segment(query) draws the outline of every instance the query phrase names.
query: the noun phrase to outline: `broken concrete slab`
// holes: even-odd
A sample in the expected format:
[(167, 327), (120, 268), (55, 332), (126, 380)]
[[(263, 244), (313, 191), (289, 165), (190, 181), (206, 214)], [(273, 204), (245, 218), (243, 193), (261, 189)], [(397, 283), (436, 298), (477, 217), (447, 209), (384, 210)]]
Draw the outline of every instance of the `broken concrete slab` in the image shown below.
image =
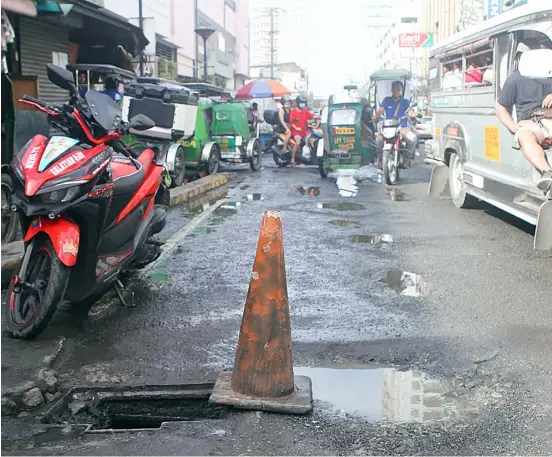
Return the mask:
[(44, 404), (44, 398), (39, 388), (34, 388), (22, 394), (21, 401), (23, 405), (26, 409), (34, 409)]

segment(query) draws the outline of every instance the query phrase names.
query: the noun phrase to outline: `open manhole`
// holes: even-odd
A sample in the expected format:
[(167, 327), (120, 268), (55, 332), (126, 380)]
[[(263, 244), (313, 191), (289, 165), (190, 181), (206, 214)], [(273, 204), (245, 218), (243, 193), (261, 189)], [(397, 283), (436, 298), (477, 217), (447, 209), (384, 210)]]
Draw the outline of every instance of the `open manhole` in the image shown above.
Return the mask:
[(153, 429), (159, 428), (164, 422), (189, 421), (199, 421), (224, 418), (228, 410), (226, 406), (211, 404), (208, 401), (212, 391), (213, 384), (204, 385), (176, 386), (163, 386), (139, 388), (132, 387), (127, 390), (117, 388), (102, 390), (75, 390), (66, 395), (63, 400), (51, 409), (46, 418), (46, 422), (57, 424), (63, 423), (78, 424), (91, 424), (90, 431), (111, 430)]

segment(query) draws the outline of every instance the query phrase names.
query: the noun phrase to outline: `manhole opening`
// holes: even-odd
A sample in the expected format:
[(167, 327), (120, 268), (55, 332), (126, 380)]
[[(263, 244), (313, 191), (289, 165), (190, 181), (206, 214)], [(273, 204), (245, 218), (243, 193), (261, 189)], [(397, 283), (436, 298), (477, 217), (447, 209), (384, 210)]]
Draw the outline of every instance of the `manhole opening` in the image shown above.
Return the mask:
[(48, 412), (43, 422), (54, 424), (90, 424), (91, 431), (108, 430), (151, 429), (159, 428), (163, 422), (190, 421), (200, 421), (225, 418), (228, 411), (228, 406), (212, 404), (208, 402), (213, 388), (199, 388), (174, 386), (155, 390), (148, 387), (139, 389), (132, 387), (124, 391), (118, 389), (77, 391), (68, 394)]
[(113, 429), (117, 430), (128, 429), (142, 429), (159, 428), (163, 422), (186, 421), (200, 421), (214, 419), (221, 419), (227, 411), (226, 407), (208, 403), (208, 398), (195, 399), (185, 398), (181, 399), (145, 400), (129, 400), (103, 401), (98, 404), (96, 413), (100, 414), (93, 419), (92, 430)]

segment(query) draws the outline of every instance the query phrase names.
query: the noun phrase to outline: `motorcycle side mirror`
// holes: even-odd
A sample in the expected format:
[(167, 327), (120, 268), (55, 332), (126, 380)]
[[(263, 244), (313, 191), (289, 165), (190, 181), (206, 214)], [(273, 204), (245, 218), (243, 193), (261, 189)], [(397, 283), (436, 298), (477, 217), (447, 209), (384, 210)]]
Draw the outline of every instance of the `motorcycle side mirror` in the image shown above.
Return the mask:
[(57, 86), (63, 89), (67, 90), (73, 95), (77, 93), (75, 85), (73, 79), (73, 74), (69, 71), (61, 67), (51, 64), (47, 64), (47, 76), (50, 81)]
[(132, 117), (127, 125), (127, 129), (134, 129), (140, 131), (144, 131), (153, 128), (156, 123), (147, 116), (143, 114), (137, 114), (136, 116)]

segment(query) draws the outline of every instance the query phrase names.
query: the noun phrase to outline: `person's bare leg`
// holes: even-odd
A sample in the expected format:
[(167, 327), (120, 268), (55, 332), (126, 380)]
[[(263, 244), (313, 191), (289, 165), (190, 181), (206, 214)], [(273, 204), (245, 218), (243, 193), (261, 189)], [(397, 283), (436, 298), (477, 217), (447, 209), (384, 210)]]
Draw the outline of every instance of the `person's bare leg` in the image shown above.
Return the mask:
[(281, 152), (286, 152), (288, 148), (290, 137), (291, 139), (291, 135), (289, 134), (284, 134), (284, 136), (283, 151)]
[(518, 135), (518, 139), (524, 155), (529, 162), (541, 173), (552, 169), (548, 163), (543, 149), (537, 140), (535, 134), (530, 131), (520, 131)]
[(295, 164), (296, 153), (297, 153), (300, 143), (296, 138), (295, 143), (292, 149), (291, 164)]

